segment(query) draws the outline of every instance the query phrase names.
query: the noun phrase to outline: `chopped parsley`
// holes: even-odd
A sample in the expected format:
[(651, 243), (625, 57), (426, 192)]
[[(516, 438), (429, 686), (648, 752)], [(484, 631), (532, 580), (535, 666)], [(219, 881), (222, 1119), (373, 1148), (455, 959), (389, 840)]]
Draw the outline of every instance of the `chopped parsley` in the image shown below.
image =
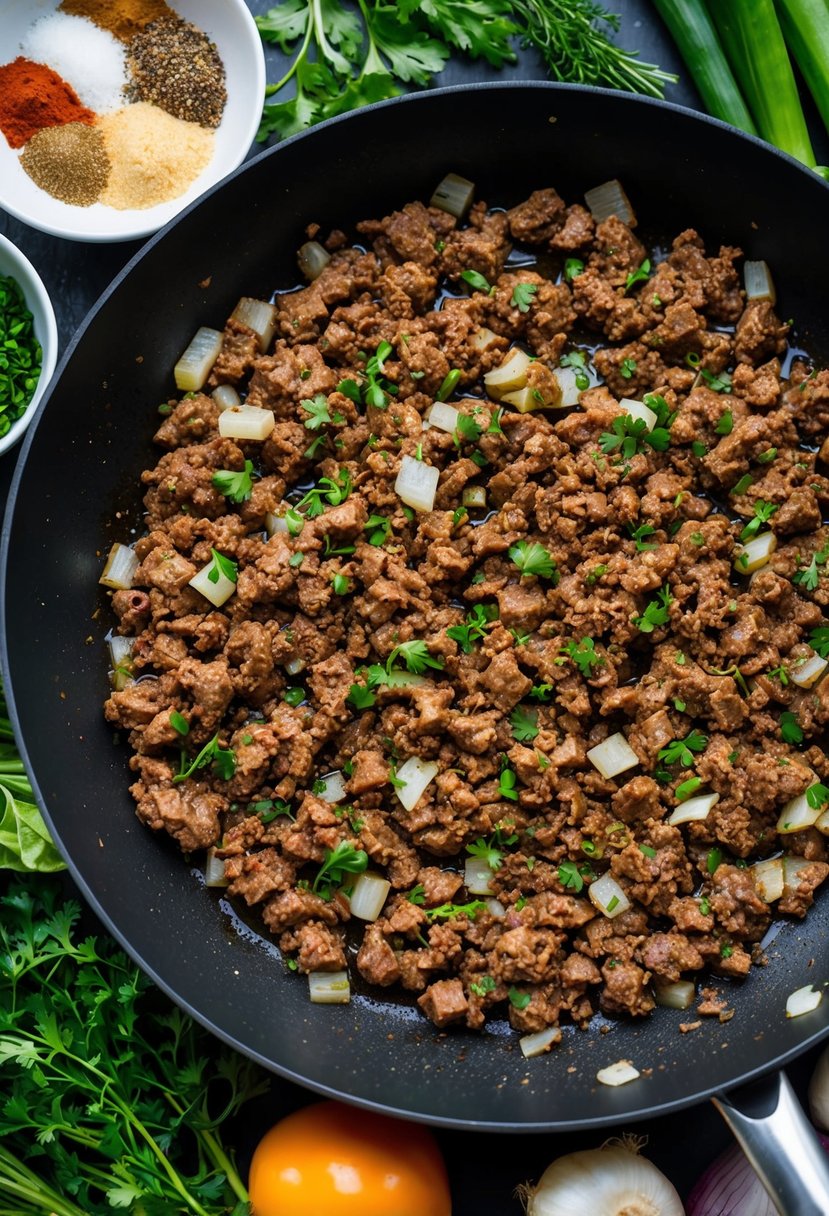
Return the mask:
[(407, 900), (413, 904), (421, 907), (425, 901), (425, 889), (422, 883), (418, 883), (406, 893)]
[(522, 540), (509, 548), (508, 555), (515, 565), (524, 576), (533, 575), (553, 581), (554, 585), (558, 582), (559, 576), (556, 563), (547, 549), (539, 543)]
[(694, 762), (693, 753), (703, 752), (708, 743), (708, 737), (694, 728), (683, 740), (675, 740), (658, 752), (658, 758), (669, 765), (679, 763), (686, 768), (690, 767)]
[[(332, 417), (329, 411), (327, 398), (322, 394), (318, 394), (314, 397), (300, 402), (300, 406), (309, 416), (304, 422), (305, 429), (318, 430), (325, 425), (332, 423)], [(335, 414), (334, 418), (340, 422), (344, 421), (343, 415)]]
[(809, 640), (812, 647), (819, 656), (824, 659), (829, 658), (829, 626), (824, 625), (814, 628), (810, 633)]
[(232, 502), (238, 504), (250, 499), (252, 492), (252, 479), (253, 465), (250, 460), (245, 460), (243, 470), (239, 471), (227, 470), (216, 470), (211, 479), (211, 484)]
[(402, 661), (408, 671), (415, 674), (420, 674), (428, 668), (443, 670), (444, 664), (443, 659), (432, 657), (425, 642), (417, 639), (413, 640), (399, 644), (391, 652), (386, 663), (386, 672), (391, 674), (397, 662)]
[(814, 809), (818, 809), (825, 805), (829, 800), (829, 787), (819, 782), (806, 789), (806, 797), (808, 806)]
[(538, 285), (530, 283), (518, 282), (514, 288), (510, 302), (511, 306), (517, 308), (519, 312), (524, 313), (528, 312), (535, 296), (538, 290)]
[(577, 258), (567, 258), (564, 264), (564, 278), (569, 284), (577, 277), (584, 273), (585, 267), (584, 262)]
[(790, 711), (783, 711), (780, 717), (780, 732), (782, 740), (787, 743), (797, 745), (803, 742), (804, 738), (804, 733), (794, 713)]
[(498, 605), (490, 605), (476, 604), (466, 616), (466, 624), (447, 627), (446, 634), (459, 644), (465, 655), (473, 652), (476, 642), (485, 637), (487, 628), (492, 622), (498, 618)]
[(559, 367), (571, 367), (575, 373), (575, 386), (580, 391), (586, 391), (590, 386), (590, 378), (587, 369), (586, 356), (582, 351), (576, 350), (563, 355), (559, 358)]
[(714, 428), (717, 435), (724, 436), (731, 434), (733, 429), (733, 414), (730, 409), (724, 411), (718, 420)]
[(471, 442), (476, 442), (480, 437), (482, 433), (482, 429), (472, 417), (461, 413), (458, 417), (457, 425), (453, 434), (453, 440), (457, 448), (461, 446), (462, 441)]
[(372, 514), (363, 526), (364, 530), (369, 532), (368, 543), (373, 546), (379, 546), (385, 543), (389, 536), (391, 529), (391, 521), (382, 515), (376, 514)]
[(778, 509), (778, 505), (758, 498), (753, 505), (754, 516), (743, 528), (740, 534), (740, 540), (743, 544), (757, 534), (763, 524), (765, 524)]
[(324, 511), (324, 501), (333, 506), (341, 505), (349, 497), (352, 487), (349, 469), (342, 467), (337, 478), (322, 477), (317, 486), (307, 492), (297, 505), (299, 509), (304, 509), (309, 519), (321, 515)]
[(706, 860), (706, 867), (707, 871), (710, 875), (714, 874), (722, 862), (723, 858), (722, 849), (715, 847), (709, 850)]
[(314, 880), (311, 890), (326, 900), (330, 899), (334, 889), (341, 884), (346, 873), (360, 874), (366, 870), (368, 863), (368, 855), (364, 850), (356, 848), (348, 841), (340, 841), (334, 849), (326, 849), (323, 862)]
[(476, 995), (482, 997), (495, 990), (497, 986), (495, 981), (490, 975), (483, 975), (479, 981), (470, 982), (470, 991)]
[(541, 683), (539, 684), (534, 684), (529, 691), (528, 696), (533, 699), (543, 703), (549, 702), (551, 698), (552, 688), (552, 684), (548, 683)]
[(235, 584), (238, 578), (238, 568), (236, 562), (220, 553), (211, 546), (211, 562), (207, 577), (210, 582), (214, 584), (218, 583), (220, 576), (224, 577)]
[(514, 738), (519, 742), (529, 742), (534, 740), (539, 732), (538, 723), (538, 711), (534, 709), (526, 709), (518, 706), (510, 713), (509, 720)]
[(367, 709), (373, 706), (376, 701), (376, 696), (372, 689), (368, 686), (355, 683), (351, 685), (350, 690), (346, 698), (347, 702), (359, 710)]
[(229, 780), (233, 777), (236, 766), (236, 757), (233, 749), (223, 749), (219, 743), (219, 736), (218, 731), (188, 765), (186, 753), (181, 751), (179, 771), (173, 778), (173, 784), (186, 780), (199, 770), (211, 765), (222, 780)]
[(300, 687), (293, 686), (286, 689), (283, 694), (283, 700), (291, 706), (296, 707), (300, 705), (305, 699), (305, 691)]
[(471, 856), (480, 860), (485, 860), (490, 870), (497, 871), (502, 863), (504, 848), (518, 842), (518, 834), (513, 832), (505, 836), (503, 831), (499, 826), (488, 840), (482, 837), (477, 838), (474, 842), (466, 846), (466, 851)]
[(351, 589), (350, 579), (343, 573), (339, 572), (334, 574), (331, 581), (333, 590), (336, 595), (343, 596), (349, 593)]
[(642, 854), (650, 858), (656, 858), (656, 849), (650, 846), (642, 844), (639, 844), (639, 848)]
[(629, 414), (623, 414), (616, 417), (611, 425), (611, 432), (603, 432), (599, 438), (599, 446), (606, 455), (619, 450), (620, 459), (628, 460), (648, 447), (658, 451), (666, 451), (670, 442), (670, 432), (666, 427), (656, 426), (649, 432), (646, 422)]
[(179, 712), (174, 709), (170, 711), (169, 718), (170, 724), (179, 735), (186, 736), (189, 732), (190, 727), (187, 719)]
[(502, 798), (512, 801), (518, 801), (517, 787), (516, 773), (505, 764), (501, 770), (499, 778), (499, 793)]
[(807, 567), (796, 572), (793, 576), (792, 581), (808, 590), (816, 590), (820, 580), (819, 567), (824, 566), (829, 558), (829, 543), (824, 548), (814, 553), (810, 563)]
[(593, 668), (604, 665), (605, 659), (595, 652), (595, 641), (589, 637), (583, 637), (579, 643), (572, 639), (563, 646), (558, 653), (565, 657), (554, 660), (557, 664), (561, 664), (569, 657), (585, 678), (590, 678), (593, 674)]
[[(730, 374), (726, 371), (718, 373), (713, 373), (704, 368), (700, 368), (699, 373), (708, 388), (715, 392), (725, 394), (730, 394), (732, 389), (732, 382)], [(730, 433), (730, 428), (729, 431), (719, 431), (716, 433), (725, 434)]]
[(513, 986), (508, 989), (508, 997), (511, 1005), (518, 1010), (523, 1010), (531, 1003), (531, 993), (522, 992)]
[(565, 861), (558, 866), (558, 877), (559, 881), (565, 889), (570, 890), (577, 894), (583, 890), (585, 878), (594, 878), (594, 873), (589, 863), (578, 864), (572, 861)]
[(465, 904), (445, 903), (435, 908), (425, 909), (426, 916), (431, 920), (446, 919), (452, 919), (459, 916), (465, 916), (473, 920), (478, 912), (486, 908), (486, 903), (482, 900), (474, 900)]
[(657, 599), (648, 603), (643, 614), (633, 618), (634, 623), (642, 633), (651, 633), (657, 628), (666, 625), (670, 617), (669, 606), (674, 601), (669, 586), (664, 586), (657, 594)]
[(692, 441), (691, 448), (692, 454), (696, 457), (701, 459), (708, 453), (708, 449), (706, 445), (700, 441)]
[(645, 282), (649, 279), (651, 272), (651, 264), (650, 259), (645, 259), (637, 269), (627, 275), (624, 291), (626, 295), (636, 284)]
[(643, 524), (634, 529), (632, 524), (627, 525), (630, 536), (634, 540), (637, 552), (641, 552), (655, 550), (658, 546), (652, 543), (647, 543), (644, 538), (655, 534), (655, 528), (648, 524)]
[(619, 372), (623, 379), (630, 380), (637, 370), (637, 363), (635, 359), (627, 357), (622, 360), (619, 368)]

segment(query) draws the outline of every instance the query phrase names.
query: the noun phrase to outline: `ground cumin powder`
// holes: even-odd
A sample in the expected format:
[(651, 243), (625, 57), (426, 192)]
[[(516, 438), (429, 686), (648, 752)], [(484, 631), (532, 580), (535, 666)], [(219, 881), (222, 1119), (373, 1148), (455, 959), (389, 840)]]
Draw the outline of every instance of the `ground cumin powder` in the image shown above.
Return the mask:
[(183, 121), (148, 103), (139, 102), (99, 118), (99, 126), (111, 165), (108, 184), (100, 198), (101, 202), (118, 210), (147, 208), (175, 198), (182, 194), (211, 160), (214, 143), (213, 132), (194, 123)]
[(63, 0), (59, 7), (62, 11), (90, 19), (98, 26), (108, 30), (122, 41), (127, 42), (150, 23), (163, 18), (175, 19), (176, 13), (162, 0)]
[(68, 204), (83, 207), (90, 206), (98, 200), (108, 178), (109, 164), (101, 132), (95, 127), (75, 122), (64, 125), (45, 128), (33, 136), (26, 145), (21, 156), (22, 167), (34, 182), (53, 197)]

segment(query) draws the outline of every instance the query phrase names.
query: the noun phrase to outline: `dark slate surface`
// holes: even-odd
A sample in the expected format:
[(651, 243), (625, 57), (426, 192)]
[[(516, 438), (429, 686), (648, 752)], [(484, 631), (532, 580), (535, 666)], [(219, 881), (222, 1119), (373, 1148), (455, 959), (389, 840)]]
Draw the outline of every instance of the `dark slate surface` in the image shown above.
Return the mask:
[[(606, 1138), (603, 1134), (572, 1136), (518, 1135), (500, 1138), (498, 1145), (481, 1133), (437, 1132), (448, 1162), (453, 1192), (453, 1216), (518, 1216), (522, 1209), (514, 1193), (519, 1182), (537, 1178), (549, 1162), (562, 1153), (598, 1145)], [(95, 245), (64, 241), (36, 231), (0, 211), (0, 231), (18, 245), (34, 264), (50, 292), (57, 317), (62, 351), (101, 292), (140, 246), (139, 242)], [(648, 1137), (647, 1154), (667, 1173), (685, 1198), (698, 1174), (730, 1141), (729, 1133), (712, 1107), (704, 1106), (653, 1122), (644, 1121), (625, 1129)], [(616, 0), (610, 7), (622, 15), (621, 44), (640, 50), (640, 58), (680, 75), (680, 81), (665, 90), (668, 101), (699, 108), (699, 99), (659, 19), (646, 0)], [(260, 1101), (238, 1133), (243, 1166), (259, 1135), (274, 1119), (310, 1099), (303, 1091), (281, 1081), (274, 1082), (271, 1099)], [(491, 78), (533, 80), (546, 78), (540, 60), (533, 52), (523, 51), (519, 63), (499, 73), (484, 63), (450, 62), (437, 81), (441, 86)], [(829, 161), (829, 145), (811, 106), (807, 106), (818, 160)], [(790, 1070), (791, 1079), (803, 1097), (815, 1055), (804, 1058)], [(0, 458), (0, 496), (5, 500), (15, 461), (14, 451)], [(267, 47), (268, 79), (279, 79), (282, 55)], [(269, 0), (247, 0), (253, 13), (265, 12), (270, 6)], [(256, 144), (249, 155), (262, 150)]]

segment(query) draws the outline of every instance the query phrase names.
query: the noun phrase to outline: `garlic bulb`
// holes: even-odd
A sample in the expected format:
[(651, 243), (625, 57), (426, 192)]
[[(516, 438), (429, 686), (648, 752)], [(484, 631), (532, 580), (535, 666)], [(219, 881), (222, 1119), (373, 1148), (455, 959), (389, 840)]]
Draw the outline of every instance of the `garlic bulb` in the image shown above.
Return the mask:
[(684, 1209), (676, 1190), (664, 1175), (651, 1162), (639, 1155), (637, 1141), (630, 1136), (624, 1142), (611, 1141), (599, 1149), (575, 1152), (559, 1158), (549, 1166), (535, 1188), (528, 1188), (526, 1195), (526, 1216), (573, 1216), (577, 1213), (592, 1216), (684, 1216)]

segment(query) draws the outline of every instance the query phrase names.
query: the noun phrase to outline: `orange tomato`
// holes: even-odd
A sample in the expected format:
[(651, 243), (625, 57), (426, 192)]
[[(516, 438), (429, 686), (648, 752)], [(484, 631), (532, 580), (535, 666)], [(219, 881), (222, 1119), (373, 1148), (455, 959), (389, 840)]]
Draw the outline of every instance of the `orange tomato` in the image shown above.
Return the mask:
[(433, 1136), (423, 1127), (329, 1101), (299, 1109), (272, 1127), (258, 1144), (250, 1168), (249, 1191), (254, 1216), (451, 1216), (451, 1200), (444, 1162)]

